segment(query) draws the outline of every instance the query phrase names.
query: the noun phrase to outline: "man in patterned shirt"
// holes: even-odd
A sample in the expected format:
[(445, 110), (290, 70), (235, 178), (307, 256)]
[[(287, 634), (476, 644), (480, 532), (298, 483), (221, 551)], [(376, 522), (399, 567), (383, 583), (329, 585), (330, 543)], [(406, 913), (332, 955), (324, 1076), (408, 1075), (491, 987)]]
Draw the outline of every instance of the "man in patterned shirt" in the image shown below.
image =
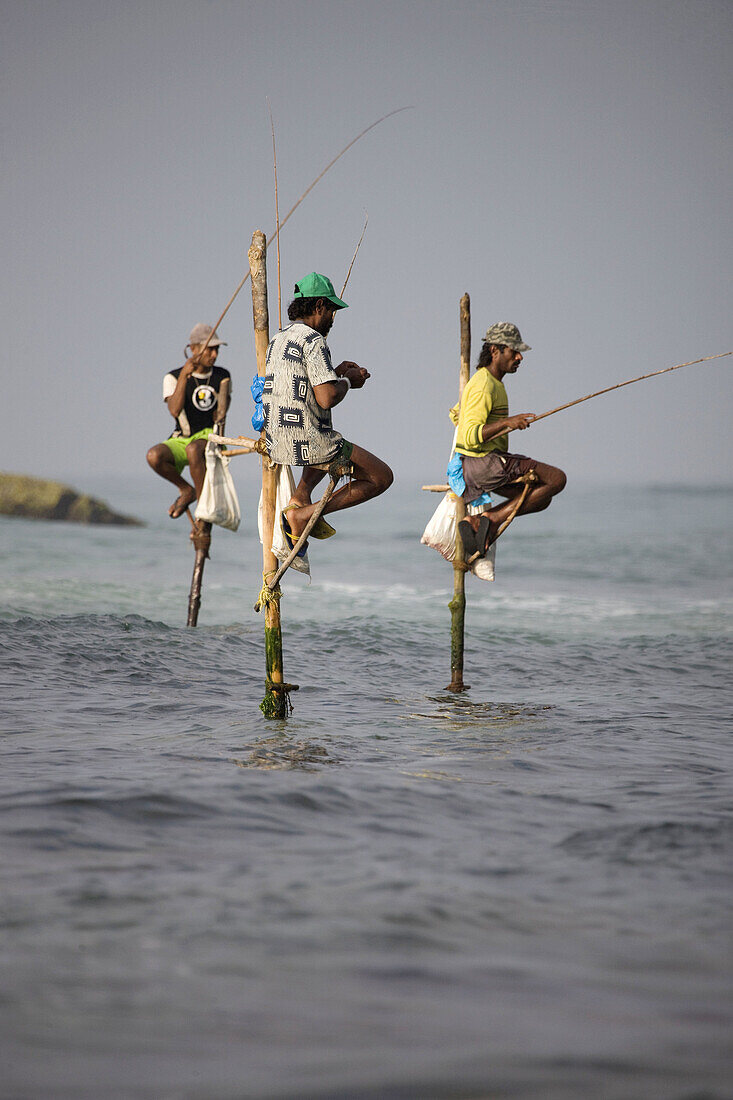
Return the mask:
[[(268, 347), (266, 374), (262, 400), (265, 417), (265, 437), (268, 454), (273, 462), (303, 468), (302, 478), (281, 520), (289, 544), (293, 546), (315, 509), (310, 496), (331, 465), (351, 466), (352, 477), (332, 497), (324, 511), (330, 513), (357, 505), (384, 492), (392, 484), (393, 474), (387, 465), (365, 449), (344, 439), (332, 426), (331, 409), (340, 403), (350, 389), (361, 389), (370, 376), (367, 370), (350, 361), (344, 361), (334, 369), (326, 339), (337, 311), (348, 306), (336, 296), (331, 280), (313, 271), (295, 284), (295, 296), (288, 308), (289, 326), (277, 334)], [(324, 539), (335, 532), (327, 523), (319, 521), (311, 534)]]

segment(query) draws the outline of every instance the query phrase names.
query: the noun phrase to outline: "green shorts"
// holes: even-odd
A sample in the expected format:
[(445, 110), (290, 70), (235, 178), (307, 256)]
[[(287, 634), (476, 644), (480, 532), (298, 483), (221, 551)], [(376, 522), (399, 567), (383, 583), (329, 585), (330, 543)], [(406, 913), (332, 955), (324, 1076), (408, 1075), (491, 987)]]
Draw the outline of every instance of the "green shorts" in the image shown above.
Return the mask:
[(186, 446), (197, 439), (206, 439), (211, 433), (213, 428), (207, 428), (199, 431), (188, 437), (182, 436), (174, 436), (164, 441), (165, 445), (169, 448), (173, 456), (177, 473), (180, 475), (183, 469), (188, 463), (188, 457), (186, 453)]

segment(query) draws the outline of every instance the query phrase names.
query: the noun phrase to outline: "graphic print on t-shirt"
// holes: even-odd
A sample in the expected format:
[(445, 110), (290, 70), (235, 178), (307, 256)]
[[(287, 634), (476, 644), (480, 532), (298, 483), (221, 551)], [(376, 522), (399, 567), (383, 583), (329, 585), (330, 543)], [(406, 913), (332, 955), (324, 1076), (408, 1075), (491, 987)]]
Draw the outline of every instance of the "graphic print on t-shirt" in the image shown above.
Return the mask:
[[(180, 414), (176, 419), (176, 431), (172, 434), (188, 436), (204, 429), (213, 427), (214, 419), (218, 403), (219, 388), (225, 379), (230, 379), (229, 371), (214, 365), (208, 375), (189, 375), (186, 380), (183, 407)], [(179, 368), (166, 374), (163, 381), (163, 397), (166, 401), (175, 391), (182, 368)]]
[(213, 387), (207, 384), (200, 384), (194, 390), (192, 394), (192, 402), (197, 409), (202, 412), (207, 412), (214, 407), (217, 401), (217, 395)]

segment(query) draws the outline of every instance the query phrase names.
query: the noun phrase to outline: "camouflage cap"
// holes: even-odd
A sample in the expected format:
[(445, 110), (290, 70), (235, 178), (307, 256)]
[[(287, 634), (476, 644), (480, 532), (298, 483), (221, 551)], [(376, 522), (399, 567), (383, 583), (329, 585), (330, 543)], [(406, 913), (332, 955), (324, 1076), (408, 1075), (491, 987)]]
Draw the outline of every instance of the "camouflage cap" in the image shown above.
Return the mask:
[(508, 322), (501, 322), (491, 325), (487, 330), (484, 339), (485, 343), (506, 346), (521, 352), (531, 350), (530, 346), (523, 342), (519, 330), (515, 324)]

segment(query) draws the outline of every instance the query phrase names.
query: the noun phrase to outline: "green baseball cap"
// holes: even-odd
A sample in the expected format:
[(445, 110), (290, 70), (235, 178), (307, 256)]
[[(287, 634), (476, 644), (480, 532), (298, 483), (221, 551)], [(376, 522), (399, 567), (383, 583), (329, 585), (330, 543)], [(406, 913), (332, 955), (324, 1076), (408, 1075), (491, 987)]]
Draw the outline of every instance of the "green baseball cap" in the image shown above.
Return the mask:
[(348, 308), (347, 304), (336, 295), (332, 282), (325, 276), (312, 271), (296, 283), (294, 298), (321, 298), (330, 302), (338, 309)]
[(522, 352), (531, 350), (530, 346), (523, 342), (521, 335), (518, 328), (515, 324), (507, 322), (498, 322), (489, 327), (484, 338), (484, 343), (494, 344), (500, 346), (507, 346), (517, 351)]

